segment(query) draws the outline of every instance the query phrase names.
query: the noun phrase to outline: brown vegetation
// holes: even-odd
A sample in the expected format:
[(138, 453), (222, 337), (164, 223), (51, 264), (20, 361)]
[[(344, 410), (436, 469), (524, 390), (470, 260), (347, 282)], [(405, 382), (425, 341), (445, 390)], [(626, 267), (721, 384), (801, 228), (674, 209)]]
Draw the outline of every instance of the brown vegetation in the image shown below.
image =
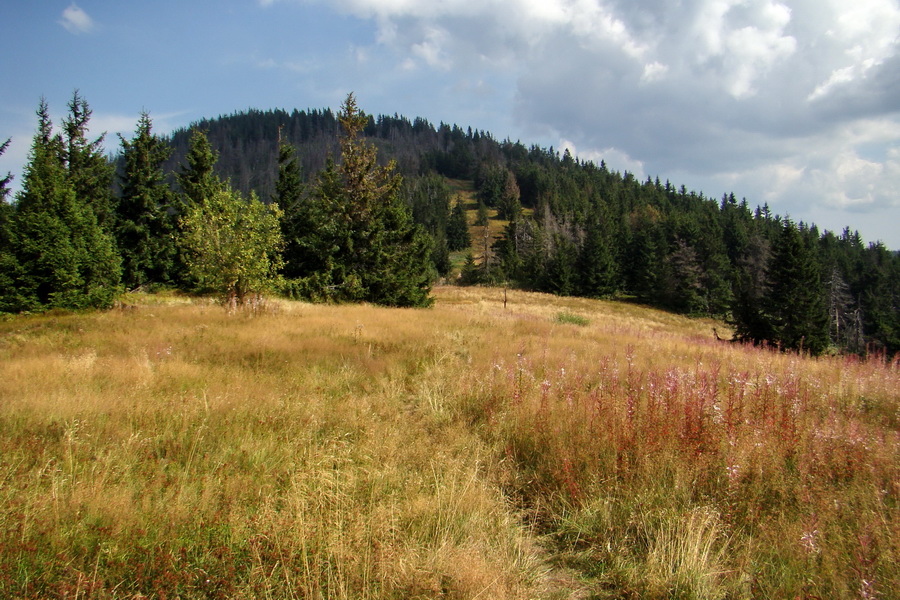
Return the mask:
[(900, 494), (900, 367), (897, 362), (835, 358), (814, 359), (718, 342), (710, 335), (712, 324), (628, 305), (510, 291), (505, 311), (503, 289), (438, 288), (436, 306), (426, 311), (274, 302), (261, 312), (228, 315), (219, 306), (160, 296), (126, 298), (130, 310), (22, 317), (0, 323), (0, 596), (19, 598), (509, 598), (587, 596), (602, 598), (891, 598), (900, 587), (897, 501)]

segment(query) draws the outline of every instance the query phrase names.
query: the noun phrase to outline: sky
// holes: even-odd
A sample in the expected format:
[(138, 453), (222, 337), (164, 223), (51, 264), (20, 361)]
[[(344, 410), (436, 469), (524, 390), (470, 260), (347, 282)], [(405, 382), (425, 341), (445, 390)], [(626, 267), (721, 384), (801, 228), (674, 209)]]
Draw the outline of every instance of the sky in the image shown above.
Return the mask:
[(58, 124), (76, 88), (93, 109), (92, 134), (106, 133), (107, 149), (116, 150), (119, 133), (130, 139), (141, 111), (148, 110), (157, 133), (166, 133), (197, 120), (251, 108), (337, 108), (351, 90), (365, 112), (416, 117), (489, 131), (496, 137), (563, 150), (645, 180), (649, 176), (716, 198), (731, 192), (754, 207), (767, 203), (774, 213), (840, 233), (847, 225), (867, 242), (879, 241), (900, 250), (900, 0), (157, 0), (153, 2), (0, 0), (4, 58), (0, 65), (0, 139), (13, 138), (7, 153), (0, 158), (0, 173), (12, 172), (19, 185), (37, 123), (34, 112), (43, 96)]

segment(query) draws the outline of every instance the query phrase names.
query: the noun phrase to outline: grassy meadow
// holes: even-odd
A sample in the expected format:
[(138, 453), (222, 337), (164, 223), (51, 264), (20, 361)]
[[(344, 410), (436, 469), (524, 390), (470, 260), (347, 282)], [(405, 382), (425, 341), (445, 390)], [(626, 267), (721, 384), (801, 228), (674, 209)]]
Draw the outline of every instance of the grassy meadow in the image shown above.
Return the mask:
[(37, 599), (312, 598), (660, 598), (900, 598), (900, 363), (840, 357), (810, 358), (718, 342), (711, 328), (724, 326), (629, 305), (509, 291), (486, 288), (440, 287), (432, 309), (414, 310), (272, 302), (261, 312), (231, 314), (208, 302), (168, 296), (137, 296), (108, 312), (27, 316), (0, 321), (0, 597)]

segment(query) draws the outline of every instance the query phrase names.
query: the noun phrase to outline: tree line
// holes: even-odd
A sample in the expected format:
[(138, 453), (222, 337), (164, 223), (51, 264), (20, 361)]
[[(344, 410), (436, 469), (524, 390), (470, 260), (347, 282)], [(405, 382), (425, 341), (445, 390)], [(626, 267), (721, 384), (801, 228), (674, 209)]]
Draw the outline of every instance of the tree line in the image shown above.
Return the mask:
[(396, 306), (429, 305), (432, 270), (430, 259), (431, 239), (412, 219), (411, 210), (400, 195), (401, 179), (392, 165), (378, 166), (376, 149), (359, 136), (366, 119), (350, 94), (336, 120), (344, 130), (339, 139), (340, 160), (330, 159), (312, 183), (301, 185), (299, 166), (288, 143), (280, 145), (277, 190), (263, 202), (254, 190), (244, 193), (215, 170), (219, 155), (202, 129), (193, 129), (183, 163), (173, 172), (164, 168), (174, 149), (168, 140), (153, 133), (149, 114), (141, 114), (132, 140), (121, 138), (121, 153), (113, 161), (102, 153), (103, 136), (90, 141), (86, 136), (92, 110), (76, 91), (60, 132), (55, 132), (44, 100), (37, 110), (38, 127), (24, 172), (22, 186), (13, 203), (7, 202), (9, 176), (3, 180), (0, 208), (0, 312), (12, 313), (56, 308), (73, 309), (110, 307), (124, 290), (163, 286), (217, 293), (230, 305), (254, 304), (264, 294), (284, 291), (300, 298), (337, 301), (363, 301)]
[[(849, 228), (838, 234), (781, 216), (728, 194), (717, 200), (651, 177), (645, 181), (554, 150), (494, 139), (491, 133), (397, 116), (365, 115), (350, 96), (337, 115), (330, 110), (252, 110), (203, 121), (164, 138), (152, 134), (149, 115), (142, 115), (135, 134), (112, 161), (100, 155), (101, 140), (83, 138), (90, 108), (76, 92), (61, 134), (53, 134), (43, 102), (38, 112), (39, 126), (20, 194), (0, 212), (0, 274), (3, 291), (0, 309), (9, 312), (52, 306), (93, 306), (110, 302), (119, 289), (158, 284), (197, 289), (222, 287), (219, 276), (235, 283), (230, 295), (246, 298), (265, 288), (299, 298), (334, 301), (365, 301), (408, 306), (428, 305), (431, 281), (451, 273), (451, 252), (468, 251), (459, 282), (510, 285), (558, 294), (631, 300), (686, 314), (726, 318), (733, 326), (737, 340), (820, 353), (832, 348), (856, 353), (900, 351), (900, 257), (880, 243), (866, 243)], [(206, 267), (224, 259), (225, 249), (208, 248), (218, 227), (254, 250), (247, 256), (266, 257), (252, 274)], [(474, 181), (478, 210), (469, 216), (446, 182), (448, 178)], [(233, 255), (230, 261), (240, 266), (250, 259)], [(470, 232), (481, 232), (474, 246)]]

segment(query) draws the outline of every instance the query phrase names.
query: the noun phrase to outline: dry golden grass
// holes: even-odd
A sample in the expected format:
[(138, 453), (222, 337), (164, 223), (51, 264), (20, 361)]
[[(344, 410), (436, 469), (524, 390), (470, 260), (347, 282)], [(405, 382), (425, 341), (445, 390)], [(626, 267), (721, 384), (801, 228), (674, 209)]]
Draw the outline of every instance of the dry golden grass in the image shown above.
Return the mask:
[(688, 319), (637, 306), (485, 288), (441, 287), (432, 310), (408, 310), (271, 301), (262, 312), (229, 314), (214, 304), (172, 296), (126, 298), (125, 308), (101, 313), (29, 316), (0, 323), (0, 596), (14, 598), (434, 598), (629, 597), (674, 598), (806, 597), (891, 598), (899, 586), (897, 497), (900, 492), (900, 375), (897, 364), (826, 358), (816, 360), (716, 342), (710, 321)]

